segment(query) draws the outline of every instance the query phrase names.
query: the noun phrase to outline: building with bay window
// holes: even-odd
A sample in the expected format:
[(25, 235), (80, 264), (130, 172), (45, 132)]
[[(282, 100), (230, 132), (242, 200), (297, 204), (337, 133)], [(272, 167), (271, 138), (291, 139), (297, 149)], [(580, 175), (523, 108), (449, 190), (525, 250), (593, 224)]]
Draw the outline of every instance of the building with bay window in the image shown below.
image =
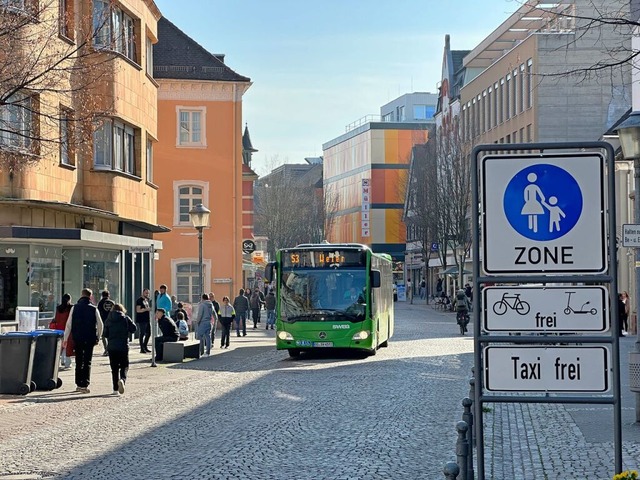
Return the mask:
[[(168, 230), (157, 222), (157, 188), (151, 177), (154, 145), (157, 141), (157, 85), (153, 77), (151, 53), (157, 38), (157, 23), (162, 15), (152, 0), (62, 0), (58, 2), (0, 1), (0, 21), (9, 33), (0, 39), (0, 59), (5, 70), (16, 72), (11, 81), (0, 86), (0, 311), (0, 320), (13, 319), (17, 306), (38, 306), (44, 312), (51, 312), (66, 292), (76, 300), (85, 286), (96, 292), (106, 289), (130, 310), (143, 287), (153, 286), (149, 277), (149, 254), (138, 254), (136, 259), (128, 252), (131, 247), (162, 247), (162, 240), (154, 240), (153, 234)], [(34, 60), (35, 49), (43, 53)], [(28, 16), (34, 22), (19, 22)], [(31, 42), (23, 43), (27, 32)]]

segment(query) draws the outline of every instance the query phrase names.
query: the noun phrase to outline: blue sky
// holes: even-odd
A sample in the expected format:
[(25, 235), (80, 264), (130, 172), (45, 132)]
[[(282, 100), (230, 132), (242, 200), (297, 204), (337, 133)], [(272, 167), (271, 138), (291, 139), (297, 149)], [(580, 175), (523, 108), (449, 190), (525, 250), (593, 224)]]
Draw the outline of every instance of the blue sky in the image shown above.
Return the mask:
[(265, 174), (281, 163), (304, 163), (304, 157), (322, 155), (322, 144), (344, 133), (346, 125), (368, 114), (379, 114), (380, 106), (405, 93), (416, 91), (435, 92), (440, 76), (445, 34), (451, 34), (452, 49), (472, 49), (519, 7), (517, 0), (344, 0), (325, 0), (318, 2), (303, 0), (255, 0), (233, 1), (203, 0), (155, 0), (163, 15), (212, 53), (226, 53), (225, 63), (239, 73), (250, 77), (253, 84), (243, 98), (243, 120), (248, 124), (253, 144), (259, 151), (254, 156), (253, 168), (260, 174)]

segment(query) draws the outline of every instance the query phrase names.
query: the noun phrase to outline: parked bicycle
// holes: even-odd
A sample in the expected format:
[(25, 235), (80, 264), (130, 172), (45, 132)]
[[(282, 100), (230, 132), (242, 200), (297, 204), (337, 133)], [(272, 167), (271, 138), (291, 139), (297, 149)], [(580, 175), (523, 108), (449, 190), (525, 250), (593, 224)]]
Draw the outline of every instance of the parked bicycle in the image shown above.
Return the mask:
[(529, 313), (530, 309), (530, 304), (520, 298), (520, 294), (518, 293), (510, 295), (506, 291), (502, 297), (500, 301), (496, 302), (493, 306), (493, 311), (498, 315), (504, 315), (509, 309), (514, 310), (520, 315), (525, 315)]

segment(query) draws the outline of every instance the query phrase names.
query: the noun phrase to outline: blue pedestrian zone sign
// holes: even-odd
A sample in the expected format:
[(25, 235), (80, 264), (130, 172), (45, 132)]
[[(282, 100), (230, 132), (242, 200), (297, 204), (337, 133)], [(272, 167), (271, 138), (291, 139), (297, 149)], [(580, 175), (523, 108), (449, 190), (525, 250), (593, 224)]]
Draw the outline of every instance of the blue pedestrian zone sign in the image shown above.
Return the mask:
[(486, 156), (481, 160), (482, 194), (481, 212), (482, 216), (483, 268), (489, 274), (527, 273), (532, 274), (555, 273), (603, 273), (606, 268), (604, 160), (599, 153), (552, 155), (531, 155)]
[(544, 241), (557, 239), (567, 234), (577, 223), (582, 213), (583, 197), (579, 184), (566, 170), (550, 164), (536, 164), (521, 170), (513, 176), (506, 189), (503, 202), (505, 214), (511, 226), (519, 233), (528, 239)]

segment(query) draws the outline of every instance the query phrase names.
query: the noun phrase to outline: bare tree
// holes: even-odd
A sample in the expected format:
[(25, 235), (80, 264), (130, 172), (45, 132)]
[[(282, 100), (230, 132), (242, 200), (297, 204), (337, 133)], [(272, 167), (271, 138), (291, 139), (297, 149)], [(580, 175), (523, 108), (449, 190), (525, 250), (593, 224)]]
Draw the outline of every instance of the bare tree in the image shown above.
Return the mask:
[[(91, 142), (84, 141), (94, 132), (93, 119), (111, 112), (113, 99), (105, 89), (103, 79), (114, 72), (113, 56), (94, 47), (95, 37), (110, 20), (110, 14), (107, 10), (102, 17), (91, 18), (91, 13), (75, 15), (72, 6), (75, 2), (61, 3), (57, 0), (42, 0), (38, 2), (2, 2), (0, 8), (0, 168), (12, 174), (39, 162), (41, 158), (57, 154), (62, 147), (68, 154)], [(66, 11), (60, 5), (69, 5)]]
[(325, 239), (327, 231), (334, 224), (337, 207), (337, 196), (329, 189), (318, 188), (290, 178), (283, 174), (270, 177), (268, 185), (259, 181), (254, 188), (255, 206), (255, 231), (268, 237), (268, 249), (270, 256), (274, 259), (275, 251), (282, 248), (294, 246), (301, 243), (318, 243)]

